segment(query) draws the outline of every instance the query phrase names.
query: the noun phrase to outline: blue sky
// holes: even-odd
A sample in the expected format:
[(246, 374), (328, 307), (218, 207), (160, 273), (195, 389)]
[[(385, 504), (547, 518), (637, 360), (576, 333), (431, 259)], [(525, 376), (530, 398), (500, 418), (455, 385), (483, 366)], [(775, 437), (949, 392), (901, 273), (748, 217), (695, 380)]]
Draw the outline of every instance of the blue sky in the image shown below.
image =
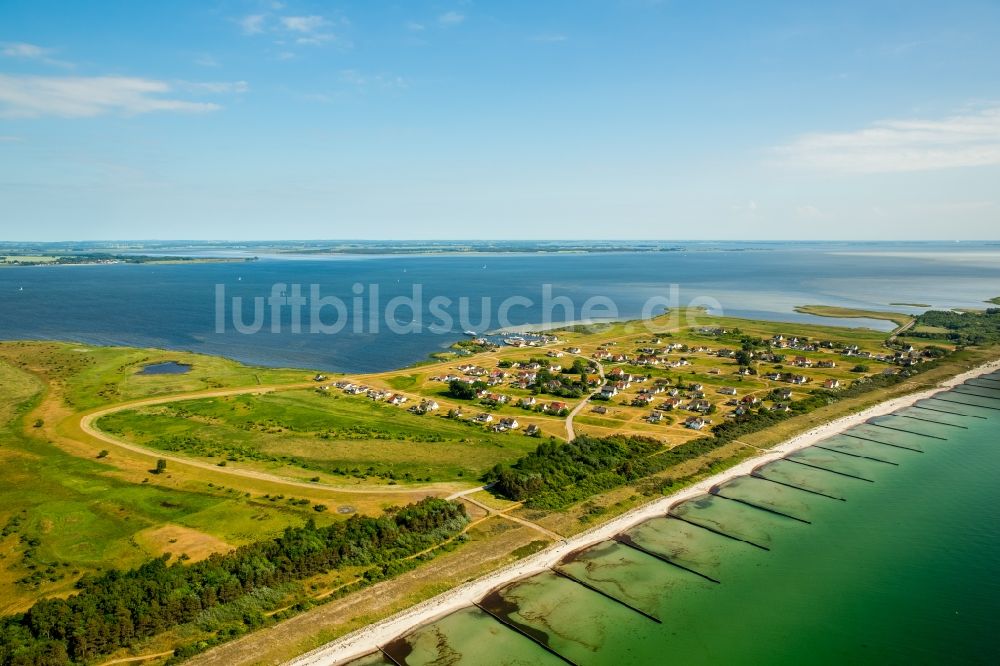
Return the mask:
[(997, 238), (1000, 227), (1000, 3), (994, 2), (790, 2), (679, 2), (644, 0), (374, 2), (61, 2), (6, 0), (0, 6), (0, 240), (153, 238), (218, 239), (345, 238), (858, 238)]

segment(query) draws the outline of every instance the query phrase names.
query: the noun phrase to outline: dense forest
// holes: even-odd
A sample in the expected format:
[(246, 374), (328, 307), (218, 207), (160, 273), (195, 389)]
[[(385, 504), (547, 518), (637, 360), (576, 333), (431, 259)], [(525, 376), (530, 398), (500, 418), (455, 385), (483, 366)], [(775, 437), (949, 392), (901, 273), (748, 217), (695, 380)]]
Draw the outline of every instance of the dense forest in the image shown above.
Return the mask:
[(78, 592), (69, 598), (41, 600), (25, 613), (3, 619), (0, 625), (0, 664), (23, 666), (31, 664), (55, 665), (87, 661), (194, 619), (206, 610), (246, 598), (256, 592), (344, 566), (371, 565), (375, 575), (390, 575), (406, 568), (402, 560), (457, 535), (468, 522), (464, 505), (430, 497), (420, 502), (391, 510), (381, 517), (357, 516), (322, 528), (311, 521), (301, 528), (287, 528), (279, 538), (246, 545), (224, 555), (218, 554), (196, 564), (169, 563), (166, 555), (129, 571), (111, 570), (101, 575), (84, 577), (77, 584)]
[(573, 502), (581, 491), (589, 495), (604, 489), (615, 487), (647, 473), (642, 461), (664, 447), (658, 440), (647, 438), (616, 436), (598, 438), (582, 435), (567, 443), (546, 442), (511, 466), (499, 464), (487, 473), (485, 481), (495, 484), (492, 489), (500, 495), (537, 507), (558, 508)]
[(938, 333), (919, 331), (920, 326), (939, 328), (948, 330), (943, 336), (957, 345), (980, 345), (1000, 342), (1000, 308), (989, 308), (982, 312), (961, 312), (930, 310), (917, 317), (917, 327), (905, 333), (907, 337), (924, 338), (938, 338), (942, 335)]
[(729, 440), (712, 437), (702, 437), (671, 448), (666, 448), (658, 440), (640, 437), (612, 436), (600, 438), (581, 435), (569, 443), (544, 442), (536, 450), (511, 465), (498, 465), (485, 475), (485, 481), (494, 484), (493, 491), (507, 498), (520, 501), (533, 508), (560, 509), (602, 492), (631, 483), (711, 452)]

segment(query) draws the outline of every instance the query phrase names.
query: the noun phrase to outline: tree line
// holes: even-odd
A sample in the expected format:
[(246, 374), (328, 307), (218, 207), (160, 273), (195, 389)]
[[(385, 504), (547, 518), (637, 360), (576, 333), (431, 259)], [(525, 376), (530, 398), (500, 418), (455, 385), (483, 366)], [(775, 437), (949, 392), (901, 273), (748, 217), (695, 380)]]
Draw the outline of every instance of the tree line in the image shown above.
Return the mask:
[(354, 516), (347, 520), (318, 528), (312, 519), (302, 527), (287, 527), (279, 537), (242, 546), (226, 554), (216, 554), (196, 564), (169, 563), (168, 554), (128, 571), (111, 570), (101, 574), (84, 576), (77, 584), (77, 593), (66, 599), (42, 599), (24, 613), (5, 618), (0, 623), (0, 663), (5, 666), (58, 665), (87, 661), (194, 619), (203, 611), (247, 597), (257, 590), (299, 580), (343, 566), (383, 565), (391, 567), (393, 563), (439, 544), (459, 533), (468, 521), (464, 505), (428, 497), (420, 502), (389, 510), (380, 517)]
[[(980, 345), (1000, 342), (1000, 308), (989, 308), (982, 312), (964, 312), (929, 310), (916, 317), (917, 326), (903, 333), (906, 337), (923, 338), (931, 338), (944, 337), (953, 343), (959, 345)], [(918, 330), (922, 326), (946, 329), (946, 333), (927, 332)]]
[(566, 505), (576, 493), (571, 489), (585, 487), (594, 492), (629, 481), (642, 471), (641, 460), (664, 447), (661, 442), (651, 438), (631, 437), (617, 435), (600, 438), (582, 435), (567, 443), (545, 442), (512, 465), (498, 464), (486, 474), (484, 480), (493, 484), (493, 491), (514, 501), (525, 501), (529, 506), (556, 508)]

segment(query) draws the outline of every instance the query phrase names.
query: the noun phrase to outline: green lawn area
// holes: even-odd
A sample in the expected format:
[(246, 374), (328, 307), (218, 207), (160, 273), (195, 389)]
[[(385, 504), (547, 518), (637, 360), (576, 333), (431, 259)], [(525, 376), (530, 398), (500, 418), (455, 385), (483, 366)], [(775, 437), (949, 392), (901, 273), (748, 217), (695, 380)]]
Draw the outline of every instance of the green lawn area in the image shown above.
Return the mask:
[(939, 336), (943, 338), (949, 333), (948, 329), (943, 327), (924, 325), (917, 325), (912, 329), (914, 333), (925, 333)]
[(397, 390), (408, 390), (413, 388), (418, 384), (419, 374), (407, 374), (405, 375), (397, 375), (390, 378), (387, 382), (391, 387)]
[[(40, 595), (67, 593), (82, 574), (111, 566), (133, 567), (162, 551), (140, 545), (134, 538), (138, 532), (173, 522), (200, 531), (191, 535), (196, 542), (201, 532), (233, 545), (281, 531), (286, 525), (301, 524), (314, 512), (290, 507), (271, 508), (237, 495), (205, 487), (204, 491), (185, 491), (148, 484), (131, 483), (115, 478), (112, 463), (73, 456), (40, 437), (26, 435), (23, 426), (24, 415), (37, 404), (44, 387), (39, 378), (0, 360), (0, 384), (5, 398), (0, 402), (0, 613), (4, 614), (25, 608)], [(265, 510), (271, 519), (253, 522), (256, 532), (240, 527)]]
[(21, 263), (54, 263), (58, 258), (58, 256), (48, 255), (7, 255), (2, 257), (3, 261), (1, 263), (7, 263), (12, 264), (20, 262)]
[(259, 395), (248, 395), (190, 400), (117, 412), (100, 419), (98, 427), (139, 444), (208, 459), (242, 461), (270, 466), (290, 464), (304, 469), (355, 477), (378, 477), (372, 480), (427, 481), (474, 480), (495, 463), (513, 460), (536, 448), (540, 440), (515, 433), (496, 434), (476, 425), (431, 414), (420, 416), (398, 407), (364, 398), (302, 389)]
[[(309, 381), (312, 374), (306, 371), (251, 367), (228, 359), (185, 352), (115, 347), (103, 347), (69, 343), (0, 342), (0, 356), (4, 356), (20, 367), (41, 373), (59, 382), (68, 405), (79, 411), (109, 403), (155, 396), (234, 386), (246, 386)], [(188, 373), (155, 375), (139, 374), (145, 365), (172, 361), (192, 365)]]

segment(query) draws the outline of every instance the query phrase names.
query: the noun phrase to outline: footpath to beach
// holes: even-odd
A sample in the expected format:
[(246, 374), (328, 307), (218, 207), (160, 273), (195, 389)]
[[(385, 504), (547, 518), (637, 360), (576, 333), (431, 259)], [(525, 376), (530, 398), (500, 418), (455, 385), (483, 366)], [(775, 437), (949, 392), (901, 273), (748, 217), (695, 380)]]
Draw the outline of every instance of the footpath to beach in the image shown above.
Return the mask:
[(1000, 369), (1000, 361), (993, 361), (943, 381), (935, 388), (891, 399), (802, 433), (756, 456), (673, 494), (627, 512), (601, 525), (562, 541), (536, 554), (430, 599), (383, 620), (351, 633), (288, 662), (292, 666), (317, 666), (335, 664), (375, 651), (380, 646), (424, 623), (473, 604), (491, 591), (513, 581), (540, 573), (555, 565), (568, 554), (607, 539), (645, 520), (665, 515), (671, 506), (707, 493), (711, 487), (736, 477), (749, 474), (760, 465), (776, 460), (860, 424), (873, 417), (885, 415), (906, 407), (971, 379)]

